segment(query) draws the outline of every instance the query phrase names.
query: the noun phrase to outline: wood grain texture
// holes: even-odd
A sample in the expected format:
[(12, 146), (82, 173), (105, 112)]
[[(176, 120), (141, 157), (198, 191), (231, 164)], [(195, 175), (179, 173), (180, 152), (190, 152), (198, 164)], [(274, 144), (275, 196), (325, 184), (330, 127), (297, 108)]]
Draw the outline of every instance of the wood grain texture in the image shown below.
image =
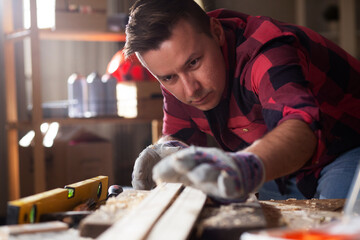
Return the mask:
[[(6, 110), (6, 118), (7, 122), (18, 122), (17, 105), (17, 97), (15, 71), (15, 57), (14, 42), (5, 40), (3, 48), (4, 50), (4, 58), (7, 61), (4, 61), (5, 82), (6, 92), (5, 90)], [(8, 158), (8, 173), (9, 185), (8, 189), (9, 193), (9, 199), (12, 200), (20, 198), (20, 184), (19, 167), (18, 144), (18, 131), (14, 129), (9, 129), (7, 132)], [(11, 0), (3, 1), (3, 14), (2, 19), (3, 29), (5, 33), (9, 33), (14, 31), (13, 18), (13, 8)]]
[(193, 239), (220, 240), (224, 239), (231, 240), (238, 240), (241, 234), (246, 231), (266, 228), (267, 223), (262, 208), (255, 196), (251, 196), (245, 203), (233, 203), (226, 205), (219, 205), (207, 206), (201, 214), (198, 222), (195, 228)]
[(116, 197), (109, 198), (106, 203), (106, 204), (102, 206), (92, 214), (87, 217), (81, 221), (79, 228), (80, 236), (85, 237), (96, 238), (110, 227), (117, 221), (118, 221), (127, 215), (130, 211), (138, 206), (150, 193), (150, 191), (146, 191), (130, 189), (127, 189)]
[(164, 214), (155, 225), (146, 239), (149, 240), (168, 240), (170, 235), (172, 240), (183, 240), (187, 239), (205, 203), (206, 199), (206, 195), (199, 190), (190, 187), (186, 187), (180, 195), (171, 206)]
[(135, 240), (144, 239), (150, 231), (154, 224), (173, 201), (178, 193), (181, 192), (182, 184), (171, 183), (165, 183), (156, 187), (141, 203), (137, 208), (132, 211), (126, 216), (119, 221), (118, 220), (115, 224), (102, 234), (97, 239), (101, 240), (124, 239), (131, 240)]

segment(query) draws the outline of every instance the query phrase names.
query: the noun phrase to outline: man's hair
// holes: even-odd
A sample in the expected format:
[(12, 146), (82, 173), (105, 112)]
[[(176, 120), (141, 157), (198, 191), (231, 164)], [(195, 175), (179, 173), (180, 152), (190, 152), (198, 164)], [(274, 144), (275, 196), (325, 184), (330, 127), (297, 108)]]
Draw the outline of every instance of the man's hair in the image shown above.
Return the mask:
[(130, 13), (129, 21), (126, 27), (126, 42), (124, 48), (124, 53), (126, 57), (136, 52), (142, 53), (150, 50), (154, 50), (158, 49), (161, 43), (169, 39), (171, 35), (173, 27), (181, 20), (187, 20), (199, 32), (211, 36), (209, 18), (197, 3), (192, 0), (137, 0), (131, 8)]

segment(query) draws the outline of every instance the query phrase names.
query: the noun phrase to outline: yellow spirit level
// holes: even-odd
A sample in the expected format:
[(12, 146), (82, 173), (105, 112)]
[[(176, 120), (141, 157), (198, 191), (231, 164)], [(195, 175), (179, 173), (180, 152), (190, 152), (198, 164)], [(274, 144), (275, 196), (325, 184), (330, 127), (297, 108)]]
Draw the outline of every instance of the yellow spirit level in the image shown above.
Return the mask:
[(108, 176), (100, 176), (96, 177), (65, 186), (64, 188), (58, 188), (23, 198), (8, 202), (7, 213), (7, 224), (17, 224), (39, 222), (40, 217), (41, 215), (55, 212), (60, 212), (73, 210), (77, 206), (91, 199), (97, 202), (105, 200), (107, 196), (108, 180)]

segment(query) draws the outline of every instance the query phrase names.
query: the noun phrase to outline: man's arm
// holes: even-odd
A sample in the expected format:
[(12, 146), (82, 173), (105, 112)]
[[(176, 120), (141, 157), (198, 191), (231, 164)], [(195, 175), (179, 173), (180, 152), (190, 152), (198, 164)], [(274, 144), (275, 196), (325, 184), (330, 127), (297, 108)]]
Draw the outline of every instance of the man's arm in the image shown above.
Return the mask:
[(311, 157), (313, 155), (316, 148), (317, 140), (314, 134), (307, 124), (299, 120), (291, 119), (285, 121), (271, 131), (262, 138), (256, 141), (250, 146), (242, 151), (254, 153), (262, 160), (265, 168), (266, 181), (272, 180), (292, 173), (301, 168)]

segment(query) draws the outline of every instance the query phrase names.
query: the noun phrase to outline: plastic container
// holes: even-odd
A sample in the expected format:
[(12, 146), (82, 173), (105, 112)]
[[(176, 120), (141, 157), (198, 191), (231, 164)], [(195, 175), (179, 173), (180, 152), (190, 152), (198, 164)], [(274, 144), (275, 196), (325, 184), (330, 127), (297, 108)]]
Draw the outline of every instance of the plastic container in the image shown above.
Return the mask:
[(88, 113), (85, 115), (88, 117), (103, 116), (106, 114), (105, 101), (105, 85), (101, 79), (100, 75), (95, 72), (93, 72), (88, 75), (86, 80), (88, 89), (88, 102), (89, 106)]
[(116, 93), (117, 79), (109, 74), (104, 74), (102, 77), (102, 81), (104, 85), (105, 89), (105, 103), (106, 115), (109, 116), (117, 116), (117, 97)]
[(87, 111), (87, 86), (85, 77), (79, 74), (75, 73), (74, 73), (69, 76), (67, 83), (68, 85), (68, 97), (69, 103), (68, 112), (68, 116), (72, 118), (79, 118), (84, 117), (85, 112)]

